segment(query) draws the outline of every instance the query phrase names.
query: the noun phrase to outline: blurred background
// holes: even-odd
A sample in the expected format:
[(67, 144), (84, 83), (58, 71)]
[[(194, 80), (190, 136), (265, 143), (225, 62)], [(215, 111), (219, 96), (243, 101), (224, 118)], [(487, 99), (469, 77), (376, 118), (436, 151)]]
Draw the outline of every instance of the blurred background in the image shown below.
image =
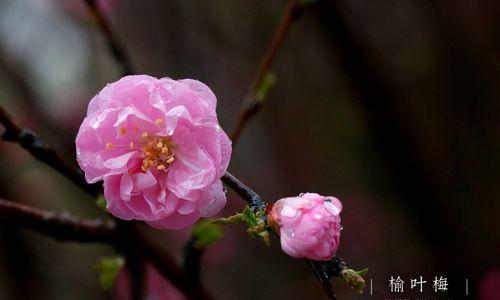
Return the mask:
[[(234, 151), (229, 169), (271, 203), (282, 197), (310, 191), (337, 196), (344, 203), (342, 243), (338, 254), (357, 270), (368, 266), (373, 286), (362, 295), (354, 294), (340, 278), (332, 280), (339, 299), (500, 299), (500, 187), (499, 14), (500, 2), (492, 0), (396, 1), (319, 1), (309, 4), (291, 28), (271, 70), (279, 77), (259, 115), (249, 123)], [(84, 6), (77, 0), (0, 0), (0, 102), (24, 125), (32, 128), (48, 139), (67, 161), (76, 165), (74, 139), (90, 98), (107, 83), (120, 79), (121, 70), (110, 55), (102, 35), (90, 22)], [(120, 42), (124, 45), (136, 71), (153, 76), (198, 79), (210, 86), (217, 96), (220, 123), (229, 133), (264, 51), (287, 1), (175, 0), (109, 0), (103, 8)], [(126, 299), (127, 278), (119, 278), (112, 292), (101, 292), (94, 264), (98, 257), (114, 254), (110, 247), (93, 244), (64, 243), (24, 230), (4, 225), (0, 226), (0, 299)], [(275, 238), (270, 248), (246, 235), (242, 226), (226, 226), (225, 236), (209, 249), (203, 261), (203, 281), (218, 299), (325, 299), (324, 293), (305, 262), (285, 256)], [(83, 217), (102, 217), (93, 200), (56, 172), (36, 160), (16, 144), (0, 142), (0, 197), (44, 208), (70, 212)], [(157, 239), (180, 259), (182, 248), (190, 233), (190, 229), (178, 232), (156, 232)], [(151, 269), (151, 299), (183, 299)], [(225, 216), (243, 208), (243, 201), (230, 191)], [(435, 293), (431, 285), (435, 276), (448, 278), (449, 291)], [(404, 294), (390, 293), (390, 276), (405, 280)], [(422, 277), (426, 282), (423, 294), (410, 290), (410, 279)], [(465, 295), (465, 280), (469, 280), (469, 296)]]

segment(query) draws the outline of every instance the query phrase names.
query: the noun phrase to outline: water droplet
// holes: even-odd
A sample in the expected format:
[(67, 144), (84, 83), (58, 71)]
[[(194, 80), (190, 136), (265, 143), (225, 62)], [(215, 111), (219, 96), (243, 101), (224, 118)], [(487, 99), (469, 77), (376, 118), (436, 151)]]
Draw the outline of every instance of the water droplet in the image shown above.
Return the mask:
[(223, 186), (222, 190), (223, 188), (223, 193), (226, 194), (227, 194), (228, 190), (228, 188), (224, 186)]
[(286, 234), (290, 236), (290, 237), (294, 237), (295, 235), (295, 233), (293, 229), (287, 229), (286, 232)]

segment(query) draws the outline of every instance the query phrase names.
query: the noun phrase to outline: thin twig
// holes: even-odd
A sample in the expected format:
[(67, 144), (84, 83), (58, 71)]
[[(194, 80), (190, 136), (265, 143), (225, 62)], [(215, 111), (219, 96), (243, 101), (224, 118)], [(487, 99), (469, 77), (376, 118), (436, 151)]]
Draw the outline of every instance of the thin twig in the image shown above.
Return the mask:
[(132, 235), (136, 237), (135, 243), (153, 264), (156, 269), (175, 286), (181, 290), (187, 296), (191, 299), (195, 300), (199, 299), (206, 300), (214, 299), (203, 286), (201, 283), (193, 283), (189, 281), (189, 278), (185, 271), (177, 265), (176, 261), (168, 254), (167, 250), (161, 247), (151, 239), (146, 237), (142, 234), (137, 233)]
[(188, 277), (189, 282), (196, 283), (200, 281), (201, 273), (201, 259), (204, 252), (204, 248), (196, 247), (197, 239), (195, 235), (191, 235), (190, 239), (186, 243), (184, 247), (183, 258), (183, 263), (184, 269)]
[(58, 213), (28, 206), (28, 205), (2, 199), (0, 199), (0, 220), (14, 225), (27, 228), (63, 241), (96, 242), (104, 242), (109, 243), (114, 240), (115, 228), (115, 223), (112, 221), (105, 221), (101, 219), (80, 219), (68, 213)]
[(251, 209), (255, 212), (266, 209), (267, 204), (258, 194), (247, 186), (232, 174), (228, 172), (226, 172), (221, 179), (224, 183), (236, 192), (242, 199), (248, 203)]
[[(151, 261), (160, 272), (182, 292), (192, 299), (213, 299), (200, 283), (194, 287), (186, 285), (187, 278), (183, 270), (176, 265), (175, 261), (165, 250), (161, 249), (147, 238), (140, 232), (135, 229), (136, 223), (122, 221), (115, 218), (115, 222), (119, 225), (116, 230), (119, 237), (104, 241), (113, 245), (124, 252), (123, 247), (124, 241), (138, 241), (126, 244), (132, 247), (137, 247), (144, 256)], [(92, 196), (98, 195), (99, 188), (94, 190), (95, 186), (88, 186), (81, 172), (74, 173), (72, 168), (65, 164), (47, 142), (34, 132), (30, 130), (22, 128), (15, 122), (11, 115), (0, 106), (0, 122), (5, 128), (3, 139), (19, 143), (35, 157), (53, 168), (74, 182), (85, 191)], [(124, 223), (131, 223), (131, 225), (123, 226)], [(27, 225), (29, 225), (29, 218), (26, 218)], [(23, 221), (18, 224), (23, 225)], [(79, 177), (79, 180), (73, 180)], [(149, 247), (155, 247), (153, 250)]]
[(234, 146), (239, 139), (242, 131), (251, 117), (252, 117), (259, 111), (263, 104), (261, 101), (256, 101), (255, 96), (256, 90), (262, 82), (265, 75), (270, 69), (280, 47), (281, 46), (292, 23), (298, 15), (302, 7), (299, 0), (290, 0), (287, 5), (282, 16), (282, 17), (275, 30), (272, 38), (264, 54), (261, 59), (260, 63), (249, 89), (242, 102), (242, 105), (233, 130), (230, 135)]
[(64, 162), (60, 156), (52, 149), (50, 145), (35, 132), (33, 130), (25, 128), (21, 128), (14, 120), (12, 116), (0, 105), (0, 123), (6, 128), (1, 138), (6, 141), (14, 142), (19, 144), (37, 159), (45, 163), (58, 171), (69, 179), (79, 187), (93, 197), (98, 196), (102, 188), (96, 184), (92, 185), (88, 184), (80, 171)]
[[(234, 146), (238, 140), (243, 129), (250, 118), (259, 111), (263, 103), (255, 101), (255, 93), (257, 88), (261, 83), (266, 73), (270, 68), (292, 22), (297, 15), (301, 6), (298, 0), (290, 0), (287, 5), (270, 42), (260, 61), (258, 68), (247, 93), (243, 99), (241, 108), (233, 130), (230, 135)], [(265, 209), (266, 204), (262, 200), (259, 195), (245, 185), (227, 171), (221, 179), (230, 187), (234, 190), (248, 203), (252, 210), (256, 211)], [(184, 247), (184, 265), (190, 277), (199, 280), (200, 276), (201, 260), (204, 252), (204, 248), (197, 248), (193, 246), (196, 244), (196, 238), (192, 235)]]
[(134, 74), (133, 69), (131, 65), (130, 60), (126, 53), (126, 52), (116, 38), (108, 22), (99, 9), (98, 5), (96, 0), (84, 0), (91, 14), (95, 21), (97, 26), (102, 33), (105, 39), (108, 46), (110, 52), (113, 56), (116, 61), (120, 65), (122, 69), (123, 75), (127, 75)]
[(327, 296), (329, 300), (337, 300), (337, 298), (332, 285), (327, 275), (322, 271), (320, 266), (317, 264), (318, 262), (308, 259), (307, 258), (307, 262), (310, 267), (318, 280), (322, 286), (324, 291)]

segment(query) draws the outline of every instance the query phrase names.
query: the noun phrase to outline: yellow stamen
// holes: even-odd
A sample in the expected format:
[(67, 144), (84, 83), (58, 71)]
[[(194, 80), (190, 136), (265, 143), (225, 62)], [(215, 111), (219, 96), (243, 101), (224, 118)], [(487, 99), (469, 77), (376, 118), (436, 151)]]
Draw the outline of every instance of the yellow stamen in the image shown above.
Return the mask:
[(143, 156), (142, 167), (140, 168), (144, 171), (152, 167), (162, 171), (167, 172), (170, 164), (174, 162), (174, 153), (173, 151), (174, 145), (172, 144), (171, 137), (165, 136), (150, 136), (145, 142), (141, 149)]
[(162, 122), (163, 124), (163, 119), (159, 118), (154, 121), (154, 122), (158, 127), (161, 126)]
[(113, 144), (111, 143), (107, 143), (106, 146), (107, 149), (112, 149), (113, 148)]
[(143, 132), (141, 135), (141, 137), (145, 138), (148, 137), (148, 133), (147, 132)]
[(122, 129), (121, 127), (121, 133), (122, 135), (126, 135), (127, 131), (127, 129), (123, 127)]

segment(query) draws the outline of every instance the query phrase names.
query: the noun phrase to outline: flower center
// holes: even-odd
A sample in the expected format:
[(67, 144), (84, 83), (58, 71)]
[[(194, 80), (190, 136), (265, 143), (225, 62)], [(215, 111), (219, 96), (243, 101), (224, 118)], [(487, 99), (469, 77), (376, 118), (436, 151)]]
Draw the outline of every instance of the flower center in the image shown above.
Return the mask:
[(144, 156), (141, 169), (145, 171), (151, 167), (155, 167), (159, 170), (166, 172), (171, 164), (174, 162), (174, 156), (173, 145), (170, 137), (162, 136), (153, 136), (147, 141), (142, 148), (142, 152)]

